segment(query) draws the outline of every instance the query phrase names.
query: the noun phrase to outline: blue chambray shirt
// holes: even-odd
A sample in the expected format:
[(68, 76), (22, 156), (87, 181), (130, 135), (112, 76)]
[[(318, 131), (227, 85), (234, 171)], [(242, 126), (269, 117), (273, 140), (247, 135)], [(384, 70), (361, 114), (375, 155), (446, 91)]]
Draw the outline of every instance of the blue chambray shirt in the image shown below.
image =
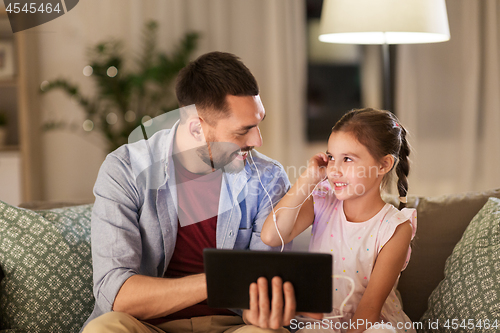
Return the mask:
[[(95, 202), (92, 214), (91, 231), (95, 308), (87, 322), (111, 310), (116, 296), (123, 283), (134, 274), (163, 277), (174, 251), (178, 224), (175, 173), (172, 160), (173, 139), (177, 124), (172, 129), (162, 130), (154, 134), (151, 138), (122, 146), (107, 156), (100, 169), (94, 188)], [(290, 188), (290, 182), (281, 164), (255, 151), (252, 153), (255, 164), (247, 162), (243, 170), (235, 174), (224, 173), (220, 196), (216, 235), (216, 247), (223, 249), (236, 249), (267, 250), (271, 248), (261, 242), (260, 232), (266, 218), (271, 212), (271, 203), (260, 182), (254, 165), (258, 167), (262, 183), (271, 196), (274, 206)]]

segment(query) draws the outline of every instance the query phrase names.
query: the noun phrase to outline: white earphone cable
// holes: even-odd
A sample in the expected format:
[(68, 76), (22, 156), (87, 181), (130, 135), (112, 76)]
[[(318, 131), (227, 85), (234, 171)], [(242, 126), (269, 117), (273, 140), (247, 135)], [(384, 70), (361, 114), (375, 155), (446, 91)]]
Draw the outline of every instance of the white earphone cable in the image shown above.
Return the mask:
[(249, 153), (251, 160), (254, 165), (255, 169), (257, 172), (258, 178), (261, 185), (269, 199), (273, 216), (273, 220), (280, 239), (281, 241), (281, 248), (280, 252), (283, 252), (284, 248), (284, 241), (281, 234), (278, 229), (276, 216), (276, 212), (274, 210), (272, 199), (269, 194), (262, 182), (258, 168), (255, 163), (250, 149)]
[[(273, 221), (277, 232), (282, 244), (281, 249), (281, 253), (284, 249), (284, 241), (278, 227), (277, 222), (276, 213), (281, 209), (296, 209), (302, 206), (309, 198), (314, 192), (314, 191), (319, 184), (324, 181), (328, 177), (326, 177), (317, 184), (303, 202), (295, 207), (281, 207), (275, 211), (273, 203), (270, 195), (262, 183), (259, 171), (252, 156), (251, 151), (248, 151), (249, 155), (257, 173), (258, 178), (260, 183), (266, 194), (269, 199), (273, 216)], [(354, 280), (350, 277), (341, 275), (333, 275), (331, 279), (338, 278), (343, 278), (349, 280), (351, 283), (351, 288), (350, 292), (347, 296), (343, 301), (341, 306), (339, 310), (340, 311), (340, 315), (328, 317), (324, 317), (324, 319), (328, 319), (341, 318), (344, 316), (343, 311), (344, 307), (349, 299), (351, 298), (354, 292), (355, 286)], [(316, 320), (315, 318), (311, 320)]]
[(320, 183), (326, 179), (328, 177), (326, 177), (316, 184), (316, 185), (311, 192), (302, 203), (294, 207), (282, 207), (278, 209), (275, 212), (274, 207), (270, 195), (262, 183), (259, 171), (254, 161), (254, 160), (250, 150), (249, 153), (251, 160), (257, 172), (258, 178), (261, 185), (264, 190), (270, 201), (273, 217), (273, 221), (277, 232), (282, 244), (281, 247), (281, 252), (283, 251), (284, 247), (284, 241), (278, 227), (277, 223), (277, 219), (276, 215), (279, 210), (284, 209), (296, 209), (302, 206), (309, 198), (314, 192), (314, 191)]

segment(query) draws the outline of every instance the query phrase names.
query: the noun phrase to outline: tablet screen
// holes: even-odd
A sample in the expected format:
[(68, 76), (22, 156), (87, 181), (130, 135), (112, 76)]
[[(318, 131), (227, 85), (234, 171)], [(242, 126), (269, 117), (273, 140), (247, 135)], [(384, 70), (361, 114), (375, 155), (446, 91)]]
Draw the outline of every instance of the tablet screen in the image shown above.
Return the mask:
[(249, 309), (249, 285), (262, 276), (267, 278), (269, 285), (269, 290), (271, 294), (271, 279), (275, 276), (280, 276), (284, 282), (289, 280), (294, 287), (296, 302), (296, 311), (307, 312), (328, 313), (332, 311), (332, 255), (323, 253), (255, 251), (234, 250), (204, 249), (204, 264), (207, 281), (208, 305), (215, 308), (228, 308)]

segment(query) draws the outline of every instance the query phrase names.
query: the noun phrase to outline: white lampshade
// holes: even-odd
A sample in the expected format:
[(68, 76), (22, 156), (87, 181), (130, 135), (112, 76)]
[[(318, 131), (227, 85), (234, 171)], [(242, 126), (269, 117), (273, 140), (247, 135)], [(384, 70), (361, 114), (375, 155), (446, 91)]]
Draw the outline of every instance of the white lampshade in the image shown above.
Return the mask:
[(445, 0), (324, 0), (321, 17), (319, 40), (323, 42), (353, 44), (405, 44), (443, 42), (450, 39), (450, 35)]

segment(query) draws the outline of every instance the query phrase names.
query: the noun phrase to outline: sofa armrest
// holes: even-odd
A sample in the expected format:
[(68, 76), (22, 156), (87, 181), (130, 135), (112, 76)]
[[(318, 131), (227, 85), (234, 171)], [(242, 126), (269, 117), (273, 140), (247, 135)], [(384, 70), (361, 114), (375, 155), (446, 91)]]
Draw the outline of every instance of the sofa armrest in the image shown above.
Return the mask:
[(33, 210), (47, 210), (51, 209), (69, 207), (82, 205), (91, 204), (95, 201), (92, 199), (88, 199), (86, 200), (80, 200), (68, 202), (62, 201), (31, 201), (20, 204), (18, 207)]
[(418, 321), (426, 310), (429, 296), (443, 278), (445, 262), (451, 253), (472, 219), (486, 202), (490, 196), (500, 198), (500, 189), (483, 192), (477, 192), (437, 197), (420, 197), (417, 207), (418, 220), (417, 232), (412, 249), (412, 256), (407, 268), (402, 273), (398, 287), (404, 302), (404, 312), (414, 321)]

